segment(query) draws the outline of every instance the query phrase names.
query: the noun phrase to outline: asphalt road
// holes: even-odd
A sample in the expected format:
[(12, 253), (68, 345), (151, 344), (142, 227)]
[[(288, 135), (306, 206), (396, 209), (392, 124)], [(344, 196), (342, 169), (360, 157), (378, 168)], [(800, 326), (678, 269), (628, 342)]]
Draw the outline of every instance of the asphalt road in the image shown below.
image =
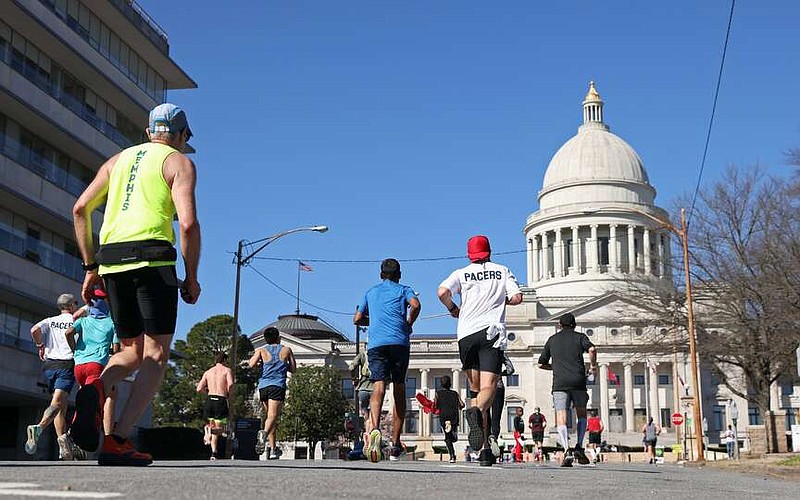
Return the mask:
[(287, 460), (260, 462), (222, 460), (214, 462), (160, 462), (146, 468), (107, 468), (84, 462), (0, 462), (0, 500), (7, 498), (159, 498), (196, 500), (208, 498), (257, 499), (397, 498), (476, 499), (577, 498), (621, 500), (648, 498), (679, 499), (800, 499), (800, 483), (769, 477), (708, 468), (696, 468), (671, 465), (649, 466), (645, 464), (604, 464), (594, 467), (560, 468), (548, 465), (512, 464), (483, 468), (475, 464), (450, 464), (445, 462), (405, 461), (378, 463), (319, 460), (314, 462)]

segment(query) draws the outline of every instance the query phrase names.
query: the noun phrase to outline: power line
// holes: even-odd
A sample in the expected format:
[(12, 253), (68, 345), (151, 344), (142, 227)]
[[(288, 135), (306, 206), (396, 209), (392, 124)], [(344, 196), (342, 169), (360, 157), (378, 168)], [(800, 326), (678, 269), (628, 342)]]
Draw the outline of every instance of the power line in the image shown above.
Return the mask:
[[(317, 263), (352, 264), (381, 263), (384, 259), (317, 259), (274, 257), (257, 257), (252, 258), (255, 260), (260, 260), (284, 262), (296, 262), (300, 259), (302, 262)], [(426, 258), (396, 259), (402, 263), (421, 262), (430, 262), (466, 259), (465, 255), (457, 256), (434, 257)], [(528, 250), (518, 250), (502, 252), (492, 252), (496, 256), (524, 253)]]
[[(291, 297), (312, 308), (329, 313), (338, 315), (351, 316), (353, 312), (344, 312), (331, 310), (321, 307), (299, 298), (294, 294), (283, 288), (265, 275), (256, 268), (251, 265), (250, 268), (261, 277), (274, 287)], [(417, 319), (421, 320), (426, 320), (449, 316), (449, 313), (442, 313), (440, 314), (434, 314), (426, 316), (422, 316)]]
[(311, 303), (301, 299), (296, 295), (290, 292), (283, 288), (265, 275), (256, 268), (251, 265), (250, 268), (274, 287), (293, 298), (310, 307), (326, 312), (333, 314), (349, 316), (353, 314), (352, 312), (346, 312), (336, 311), (324, 308)]
[(692, 199), (691, 207), (689, 211), (688, 219), (691, 220), (699, 191), (702, 177), (706, 161), (715, 114), (723, 72), (732, 23), (735, 5), (735, 0), (731, 0), (731, 4), (725, 40), (719, 70), (710, 118), (697, 182)]

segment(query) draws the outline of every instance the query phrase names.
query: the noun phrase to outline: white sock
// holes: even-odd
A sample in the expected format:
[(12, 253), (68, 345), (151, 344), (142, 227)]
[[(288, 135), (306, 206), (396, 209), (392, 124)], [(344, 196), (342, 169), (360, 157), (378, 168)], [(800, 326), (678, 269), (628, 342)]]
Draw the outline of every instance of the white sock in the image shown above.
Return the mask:
[(559, 439), (565, 451), (568, 449), (568, 430), (567, 426), (563, 425), (559, 425), (557, 428)]

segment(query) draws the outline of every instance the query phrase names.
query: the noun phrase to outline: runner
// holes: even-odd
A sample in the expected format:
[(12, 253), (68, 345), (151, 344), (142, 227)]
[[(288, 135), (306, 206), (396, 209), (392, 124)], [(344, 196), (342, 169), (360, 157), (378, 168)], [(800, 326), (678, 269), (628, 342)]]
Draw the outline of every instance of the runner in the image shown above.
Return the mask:
[[(471, 262), (468, 266), (454, 271), (438, 286), (438, 297), (453, 317), (458, 318), (457, 333), (461, 363), (469, 384), (471, 404), (465, 415), (469, 426), (469, 441), (474, 450), (480, 450), (479, 461), (482, 466), (490, 466), (496, 461), (490, 446), (489, 411), (494, 401), (498, 379), (502, 370), (503, 355), (507, 342), (505, 323), (505, 309), (507, 305), (514, 305), (522, 303), (522, 294), (514, 276), (508, 268), (490, 261), (491, 249), (487, 236), (478, 235), (469, 239), (467, 246), (468, 256)], [(461, 295), (461, 308), (452, 300), (455, 295)]]
[(590, 462), (583, 449), (583, 441), (586, 430), (587, 420), (586, 406), (588, 401), (588, 394), (586, 384), (586, 372), (583, 355), (587, 351), (590, 356), (590, 374), (594, 375), (597, 371), (596, 356), (596, 349), (586, 335), (575, 331), (576, 322), (573, 314), (567, 313), (560, 317), (559, 322), (560, 330), (548, 339), (538, 361), (540, 368), (553, 371), (553, 379), (552, 390), (559, 440), (564, 449), (561, 466), (568, 467), (572, 465), (572, 456), (568, 444), (567, 412), (573, 404), (577, 415), (577, 440), (574, 452), (579, 464), (586, 465)]
[(370, 378), (370, 373), (367, 355), (364, 351), (360, 351), (348, 366), (350, 370), (356, 392), (360, 420), (363, 420), (363, 425), (359, 420), (360, 432), (360, 436), (363, 455), (363, 447), (366, 442), (371, 429), (370, 412), (370, 402), (373, 390), (373, 384)]
[(656, 462), (655, 448), (657, 443), (657, 438), (661, 431), (661, 427), (654, 423), (653, 417), (649, 416), (646, 424), (642, 428), (643, 440), (645, 447), (645, 451), (649, 453), (649, 464), (655, 464)]
[(219, 459), (218, 446), (219, 436), (224, 434), (228, 422), (229, 410), (228, 402), (234, 382), (234, 376), (232, 370), (225, 364), (228, 355), (224, 352), (218, 352), (215, 356), (215, 365), (204, 373), (196, 388), (197, 393), (208, 392), (204, 406), (204, 417), (208, 423), (204, 427), (204, 442), (211, 445), (211, 460)]
[(72, 294), (65, 293), (58, 296), (56, 304), (61, 314), (42, 320), (29, 330), (38, 351), (39, 358), (43, 363), (44, 376), (48, 385), (48, 392), (52, 395), (50, 404), (45, 410), (39, 423), (27, 426), (27, 440), (24, 448), (28, 454), (34, 455), (38, 447), (38, 440), (45, 428), (53, 422), (59, 448), (59, 460), (72, 460), (74, 456), (72, 443), (66, 433), (67, 429), (66, 415), (69, 395), (75, 383), (73, 354), (67, 341), (65, 333), (73, 324), (72, 314), (77, 310), (77, 302)]
[(547, 422), (545, 416), (540, 411), (540, 407), (535, 407), (533, 412), (528, 419), (528, 425), (531, 431), (531, 436), (534, 443), (534, 461), (539, 461), (543, 459), (542, 448), (546, 423)]
[(597, 409), (593, 409), (587, 423), (587, 430), (589, 434), (589, 443), (588, 447), (592, 456), (591, 462), (595, 463), (598, 461), (601, 448), (602, 438), (602, 433), (604, 429), (604, 423), (598, 415)]
[[(67, 330), (66, 335), (67, 341), (74, 354), (75, 365), (74, 369), (75, 377), (80, 387), (90, 384), (99, 378), (112, 353), (119, 352), (119, 343), (105, 298), (107, 293), (100, 289), (95, 289), (90, 303), (80, 309), (73, 315), (75, 319), (72, 327)], [(103, 413), (103, 427), (104, 435), (110, 435), (113, 431), (116, 394), (113, 390), (105, 399)]]
[(355, 325), (369, 326), (369, 336), (367, 353), (373, 388), (372, 398), (370, 402), (371, 428), (367, 456), (373, 463), (382, 459), (382, 435), (379, 427), (383, 401), (387, 384), (391, 383), (394, 397), (394, 412), (392, 422), (392, 445), (389, 460), (398, 460), (404, 451), (400, 439), (406, 411), (405, 379), (409, 361), (410, 349), (410, 337), (413, 325), (419, 314), (421, 306), (416, 293), (411, 287), (399, 284), (401, 276), (400, 264), (397, 260), (390, 258), (382, 261), (380, 271), (382, 282), (370, 288), (365, 294), (356, 311), (353, 321)]
[(525, 422), (523, 416), (523, 408), (517, 407), (515, 411), (515, 416), (513, 420), (513, 434), (515, 442), (513, 453), (515, 462), (523, 462), (522, 457), (524, 445), (524, 438)]
[(256, 350), (248, 362), (248, 366), (252, 368), (261, 363), (261, 372), (258, 385), (259, 397), (265, 414), (264, 429), (259, 431), (257, 436), (256, 451), (259, 456), (263, 454), (268, 440), (269, 442), (268, 459), (279, 459), (280, 452), (276, 446), (276, 427), (285, 401), (288, 373), (294, 373), (296, 369), (296, 363), (291, 347), (280, 345), (280, 334), (276, 327), (265, 328), (264, 334), (265, 346)]
[(436, 391), (434, 407), (439, 409), (439, 421), (445, 436), (445, 442), (450, 458), (450, 463), (456, 463), (456, 458), (455, 450), (453, 444), (457, 441), (460, 411), (465, 405), (460, 396), (457, 392), (452, 390), (452, 382), (450, 377), (446, 375), (441, 378), (441, 389)]
[[(147, 132), (150, 142), (131, 147), (114, 156), (101, 166), (95, 178), (79, 198), (73, 209), (75, 232), (86, 272), (82, 290), (83, 299), (88, 302), (102, 274), (114, 324), (122, 345), (122, 351), (111, 358), (100, 378), (80, 389), (76, 397), (76, 415), (71, 432), (73, 439), (83, 450), (92, 451), (98, 449), (103, 410), (100, 403), (122, 380), (138, 370), (131, 389), (131, 395), (120, 414), (114, 433), (103, 438), (98, 461), (101, 465), (150, 465), (152, 457), (135, 449), (128, 436), (141, 415), (150, 404), (163, 378), (176, 325), (179, 287), (184, 302), (194, 305), (201, 292), (197, 277), (200, 249), (200, 227), (196, 216), (195, 195), (196, 173), (194, 163), (181, 153), (192, 135), (184, 111), (174, 105), (165, 103), (154, 108), (150, 114)], [(181, 286), (176, 276), (173, 219), (176, 214), (178, 219), (181, 252), (185, 269), (185, 278)], [(105, 203), (104, 219), (100, 232), (100, 250), (95, 256), (92, 217), (94, 210)]]

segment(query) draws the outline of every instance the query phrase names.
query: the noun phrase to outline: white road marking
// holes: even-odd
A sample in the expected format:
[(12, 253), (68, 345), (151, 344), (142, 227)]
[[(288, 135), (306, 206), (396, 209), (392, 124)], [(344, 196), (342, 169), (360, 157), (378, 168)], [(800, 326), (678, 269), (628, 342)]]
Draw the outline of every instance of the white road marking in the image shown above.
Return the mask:
[(73, 491), (65, 490), (61, 491), (49, 490), (38, 490), (32, 488), (38, 488), (39, 484), (27, 483), (10, 483), (0, 482), (0, 496), (21, 496), (36, 497), (59, 498), (100, 498), (98, 499), (121, 497), (122, 493), (110, 492), (91, 492)]

